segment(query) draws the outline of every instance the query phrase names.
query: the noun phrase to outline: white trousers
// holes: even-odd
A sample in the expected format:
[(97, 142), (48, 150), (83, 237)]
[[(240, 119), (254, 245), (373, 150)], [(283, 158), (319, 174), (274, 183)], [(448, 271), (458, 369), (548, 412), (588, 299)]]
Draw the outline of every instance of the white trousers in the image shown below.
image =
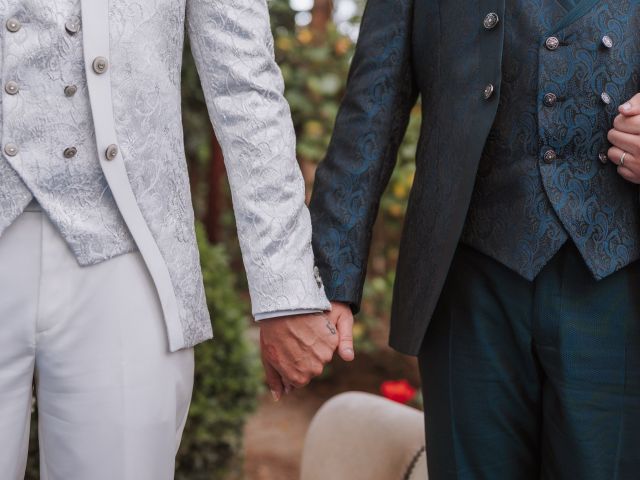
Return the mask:
[(125, 254), (93, 266), (80, 267), (55, 228), (41, 211), (26, 211), (0, 236), (0, 478), (4, 480), (23, 479), (26, 462), (34, 375), (39, 417), (41, 480), (156, 480), (173, 479), (176, 453), (186, 419), (193, 386), (193, 348), (170, 353), (160, 305), (150, 277), (138, 252)]

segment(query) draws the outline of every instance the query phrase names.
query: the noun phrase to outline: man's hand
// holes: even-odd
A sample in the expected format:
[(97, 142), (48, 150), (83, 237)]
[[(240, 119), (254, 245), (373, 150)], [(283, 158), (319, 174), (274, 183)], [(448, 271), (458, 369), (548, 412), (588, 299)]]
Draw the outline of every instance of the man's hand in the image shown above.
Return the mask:
[(633, 183), (640, 184), (640, 94), (637, 94), (630, 100), (619, 107), (619, 114), (614, 121), (614, 128), (608, 132), (608, 138), (612, 145), (608, 152), (608, 156), (611, 161), (618, 166), (617, 171), (623, 178)]
[(293, 387), (300, 388), (309, 383), (311, 379), (321, 374), (326, 364), (330, 362), (339, 342), (338, 332), (333, 314), (331, 317), (324, 313), (298, 315), (262, 320), (259, 324), (261, 329), (260, 338), (262, 360), (265, 370), (267, 381), (275, 400), (279, 399), (284, 391)]

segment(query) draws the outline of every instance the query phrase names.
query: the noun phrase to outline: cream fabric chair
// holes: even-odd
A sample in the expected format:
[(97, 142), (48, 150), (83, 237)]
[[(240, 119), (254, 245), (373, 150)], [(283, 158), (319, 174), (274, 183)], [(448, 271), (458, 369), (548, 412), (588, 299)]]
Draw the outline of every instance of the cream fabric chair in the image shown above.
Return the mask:
[(417, 410), (368, 393), (350, 392), (333, 397), (316, 414), (310, 426), (304, 447), (300, 480), (427, 480), (423, 413)]

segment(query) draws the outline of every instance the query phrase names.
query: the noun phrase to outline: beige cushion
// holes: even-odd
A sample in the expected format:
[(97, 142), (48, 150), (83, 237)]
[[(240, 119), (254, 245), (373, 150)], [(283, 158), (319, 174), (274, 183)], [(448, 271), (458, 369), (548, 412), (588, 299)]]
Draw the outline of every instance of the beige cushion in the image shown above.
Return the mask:
[(425, 444), (423, 414), (417, 410), (367, 393), (351, 392), (339, 395), (328, 401), (318, 412), (311, 423), (304, 446), (301, 473), (301, 480), (427, 480), (425, 456), (421, 450)]

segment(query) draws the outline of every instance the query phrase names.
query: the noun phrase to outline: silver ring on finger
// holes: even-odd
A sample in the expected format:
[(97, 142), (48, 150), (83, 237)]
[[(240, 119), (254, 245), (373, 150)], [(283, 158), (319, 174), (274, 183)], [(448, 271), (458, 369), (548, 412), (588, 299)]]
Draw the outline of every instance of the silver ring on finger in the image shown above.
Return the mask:
[(623, 152), (623, 153), (620, 159), (619, 166), (624, 166), (624, 161), (626, 156), (628, 152)]

